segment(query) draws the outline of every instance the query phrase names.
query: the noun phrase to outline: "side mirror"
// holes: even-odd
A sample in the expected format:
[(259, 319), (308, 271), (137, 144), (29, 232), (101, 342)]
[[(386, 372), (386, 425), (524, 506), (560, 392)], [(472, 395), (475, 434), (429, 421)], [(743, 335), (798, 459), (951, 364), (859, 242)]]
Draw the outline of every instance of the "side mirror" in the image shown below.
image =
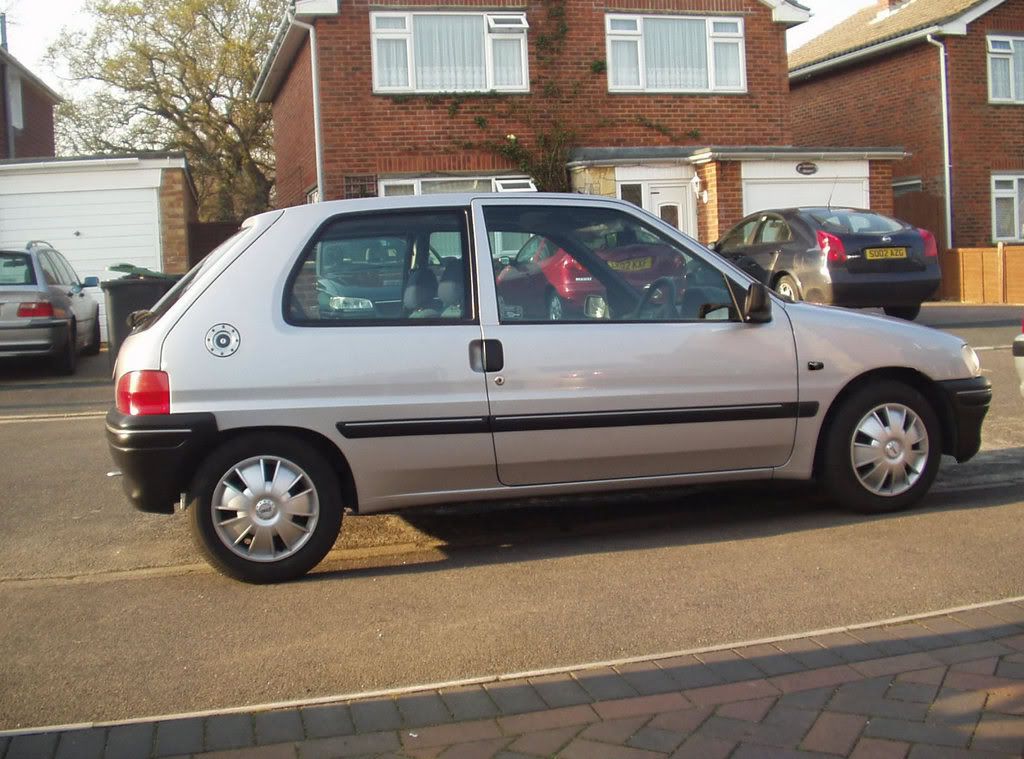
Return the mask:
[(90, 277), (85, 277), (81, 285), (86, 288), (90, 288), (99, 287), (100, 282), (98, 276), (88, 276)]
[(134, 330), (152, 316), (150, 309), (141, 309), (131, 312), (126, 319), (126, 323), (130, 331)]
[(768, 289), (763, 283), (752, 283), (749, 288), (746, 295), (744, 306), (744, 321), (748, 323), (766, 323), (772, 321), (772, 305)]
[(588, 295), (585, 300), (584, 313), (587, 319), (604, 320), (609, 318), (609, 311), (607, 302), (603, 296), (595, 295)]
[(498, 257), (498, 263), (505, 267), (509, 267), (512, 263), (512, 257), (505, 255)]

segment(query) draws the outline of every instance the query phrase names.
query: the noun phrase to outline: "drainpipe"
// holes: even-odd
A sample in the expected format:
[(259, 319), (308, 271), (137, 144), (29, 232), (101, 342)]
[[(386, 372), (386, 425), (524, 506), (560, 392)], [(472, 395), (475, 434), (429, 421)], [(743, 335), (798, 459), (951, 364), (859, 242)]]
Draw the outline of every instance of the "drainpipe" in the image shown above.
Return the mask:
[[(2, 76), (3, 106), (4, 117), (6, 126), (6, 134), (7, 150), (6, 155), (0, 157), (10, 159), (15, 158), (15, 145), (16, 131), (12, 122), (12, 113), (9, 88), (9, 65), (5, 62), (0, 67), (0, 76)], [(0, 13), (0, 47), (6, 54), (8, 50), (7, 31), (7, 21), (5, 13)]]
[(943, 42), (937, 41), (930, 33), (926, 39), (931, 44), (939, 48), (941, 93), (942, 99), (942, 117), (944, 152), (945, 215), (946, 231), (946, 249), (952, 249), (953, 245), (951, 184), (951, 151), (948, 90), (947, 67), (947, 50)]
[(314, 26), (298, 20), (293, 15), (289, 15), (289, 23), (299, 27), (308, 30), (310, 43), (313, 109), (315, 152), (318, 202), (322, 202), (324, 198), (324, 164), (322, 140), (321, 107), (319, 76), (319, 68), (316, 31)]

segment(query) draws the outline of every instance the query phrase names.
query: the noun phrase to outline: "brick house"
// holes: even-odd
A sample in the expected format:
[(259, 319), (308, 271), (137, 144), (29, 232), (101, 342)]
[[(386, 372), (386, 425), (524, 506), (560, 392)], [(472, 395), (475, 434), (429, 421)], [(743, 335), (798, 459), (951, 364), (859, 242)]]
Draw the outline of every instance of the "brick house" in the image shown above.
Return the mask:
[(54, 108), (62, 99), (4, 48), (0, 47), (0, 99), (3, 105), (0, 109), (0, 159), (50, 157), (55, 156), (54, 121)]
[(791, 204), (838, 202), (891, 210), (891, 162), (905, 156), (900, 148), (794, 147), (790, 122), (785, 31), (808, 18), (808, 10), (793, 0), (628, 0), (596, 4), (587, 0), (379, 0), (297, 0), (285, 16), (254, 92), (257, 101), (273, 103), (278, 206), (334, 198), (473, 190), (572, 190), (627, 198), (707, 242), (715, 239), (746, 214), (787, 201)]
[(789, 58), (794, 139), (837, 145), (893, 143), (905, 146), (911, 156), (893, 165), (896, 213), (914, 223), (933, 229), (948, 247), (971, 247), (1024, 239), (1024, 0), (880, 0), (797, 50)]

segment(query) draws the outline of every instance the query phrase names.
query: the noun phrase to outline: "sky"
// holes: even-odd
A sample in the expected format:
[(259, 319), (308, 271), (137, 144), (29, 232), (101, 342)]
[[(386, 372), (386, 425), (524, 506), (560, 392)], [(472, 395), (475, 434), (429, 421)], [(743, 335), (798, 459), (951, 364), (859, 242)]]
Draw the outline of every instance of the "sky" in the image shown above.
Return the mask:
[[(0, 10), (8, 13), (8, 29), (9, 51), (32, 71), (54, 89), (59, 92), (69, 87), (43, 60), (49, 45), (53, 43), (62, 27), (83, 28), (88, 20), (81, 10), (84, 0), (0, 0)], [(787, 36), (791, 50), (832, 26), (862, 7), (872, 4), (875, 0), (800, 0), (802, 4), (811, 8), (814, 15), (811, 21), (791, 30)]]

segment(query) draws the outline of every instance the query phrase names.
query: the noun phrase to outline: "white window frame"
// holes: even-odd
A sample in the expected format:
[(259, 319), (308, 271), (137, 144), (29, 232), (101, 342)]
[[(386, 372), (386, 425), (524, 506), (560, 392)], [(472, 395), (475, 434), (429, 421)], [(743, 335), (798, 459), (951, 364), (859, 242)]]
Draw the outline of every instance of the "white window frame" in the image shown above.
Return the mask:
[[(383, 94), (439, 94), (494, 91), (501, 92), (530, 92), (530, 87), (527, 33), (529, 26), (525, 13), (479, 13), (471, 11), (426, 11), (422, 12), (374, 12), (370, 14), (373, 92)], [(413, 29), (415, 17), (428, 17), (447, 16), (481, 16), (484, 21), (485, 69), (486, 81), (483, 89), (440, 90), (419, 88), (415, 80), (415, 45)], [(377, 42), (383, 39), (397, 39), (405, 42), (408, 69), (407, 86), (382, 86), (378, 79)], [(493, 47), (495, 40), (514, 40), (520, 43), (522, 85), (496, 85)], [(383, 18), (400, 18), (404, 20), (404, 29), (377, 29), (377, 20)]]
[[(1024, 174), (993, 174), (991, 178), (991, 207), (992, 239), (997, 242), (1012, 242), (1024, 239), (1024, 230), (1022, 226), (1024, 222), (1021, 211), (1021, 205), (1024, 200)], [(1014, 200), (1014, 228), (1017, 235), (1009, 236), (999, 236), (997, 226), (997, 198), (1009, 198)], [(1014, 181), (1014, 186), (1013, 190), (997, 189), (996, 181)]]
[(423, 195), (422, 188), (422, 182), (433, 182), (446, 180), (479, 181), (491, 181), (491, 192), (497, 193), (520, 192), (537, 192), (536, 183), (529, 177), (524, 175), (514, 176), (459, 176), (427, 177), (415, 179), (401, 178), (383, 179), (379, 180), (378, 192), (381, 197), (385, 197), (385, 188), (397, 186), (413, 186), (415, 196)]
[[(610, 13), (606, 15), (606, 52), (608, 84), (609, 92), (637, 93), (704, 93), (745, 94), (747, 90), (746, 55), (744, 19), (740, 17), (724, 16), (662, 15), (645, 15)], [(643, 28), (645, 19), (659, 19), (663, 18), (701, 20), (705, 22), (705, 39), (707, 47), (708, 88), (697, 88), (681, 89), (648, 87), (646, 83), (646, 69)], [(612, 41), (633, 41), (637, 42), (640, 79), (639, 86), (612, 85)], [(740, 53), (740, 86), (718, 86), (715, 80), (715, 43), (738, 45)], [(714, 32), (714, 22), (736, 23), (738, 32)], [(635, 22), (634, 31), (612, 30), (613, 21)]]
[[(1015, 104), (1024, 105), (1024, 92), (1017, 92), (1014, 74), (1014, 42), (1024, 43), (1024, 36), (1000, 35), (988, 35), (987, 40), (987, 66), (989, 102), (1000, 104)], [(998, 59), (1008, 61), (1009, 73), (1010, 98), (998, 98), (994, 95), (993, 88), (994, 81), (992, 75), (993, 62)], [(1010, 50), (1001, 50), (995, 49), (995, 45), (1000, 42), (1010, 44)]]

